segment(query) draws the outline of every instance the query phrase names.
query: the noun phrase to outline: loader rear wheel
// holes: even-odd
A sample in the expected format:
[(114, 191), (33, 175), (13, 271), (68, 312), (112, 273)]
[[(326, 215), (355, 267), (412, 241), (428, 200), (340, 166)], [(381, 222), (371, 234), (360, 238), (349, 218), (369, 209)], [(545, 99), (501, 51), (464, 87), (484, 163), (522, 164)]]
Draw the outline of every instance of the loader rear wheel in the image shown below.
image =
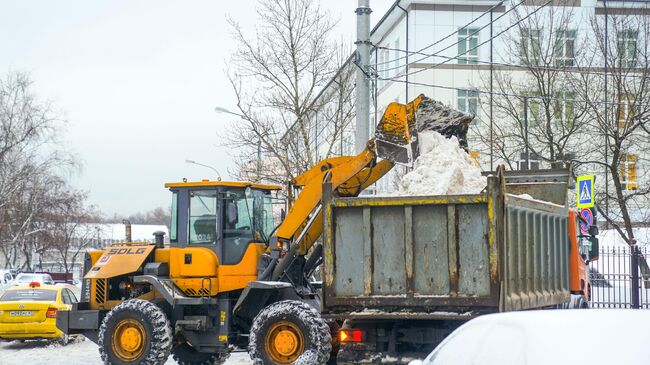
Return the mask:
[(172, 342), (172, 332), (170, 324), (164, 312), (154, 304), (143, 300), (134, 299), (125, 301), (112, 309), (103, 320), (99, 330), (98, 342), (100, 355), (105, 365), (161, 365), (166, 362), (171, 350)]
[(265, 308), (255, 317), (250, 333), (248, 350), (251, 358), (256, 365), (287, 364), (305, 364), (316, 365), (325, 364), (329, 358), (332, 347), (330, 329), (326, 321), (321, 318), (319, 312), (304, 302), (292, 300), (287, 300), (272, 304)]
[(201, 353), (197, 351), (188, 344), (186, 343), (185, 343), (172, 347), (172, 356), (178, 365), (223, 365), (229, 356), (229, 353)]

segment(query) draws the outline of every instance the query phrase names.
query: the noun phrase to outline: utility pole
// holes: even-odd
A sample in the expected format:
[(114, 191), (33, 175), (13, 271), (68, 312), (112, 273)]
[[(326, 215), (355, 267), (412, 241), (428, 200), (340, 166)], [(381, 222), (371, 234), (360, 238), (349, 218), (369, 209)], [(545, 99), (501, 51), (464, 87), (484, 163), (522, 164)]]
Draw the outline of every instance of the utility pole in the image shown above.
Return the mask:
[(357, 65), (356, 76), (356, 118), (355, 149), (356, 153), (360, 153), (364, 149), (369, 138), (370, 106), (370, 81), (368, 76), (371, 46), (370, 37), (370, 15), (372, 11), (369, 5), (369, 0), (358, 0), (358, 7), (355, 11), (357, 15), (357, 28), (356, 57), (355, 61)]
[(260, 183), (261, 181), (261, 168), (262, 170), (261, 163), (262, 163), (261, 158), (261, 139), (258, 139), (257, 148), (257, 182)]
[(494, 171), (494, 151), (493, 114), (493, 77), (494, 69), (493, 46), (493, 26), (494, 22), (493, 17), (493, 11), (491, 8), (490, 13), (490, 107), (489, 111), (490, 125), (490, 171)]
[[(604, 45), (605, 43), (604, 54), (604, 87), (605, 101), (604, 106), (605, 110), (604, 114), (605, 134), (605, 148), (604, 155), (606, 164), (609, 165), (608, 155), (609, 141), (608, 108), (608, 49), (609, 45), (608, 30), (608, 12), (606, 0), (603, 0), (605, 20), (605, 30), (604, 34), (605, 38)], [(605, 214), (609, 217), (609, 168), (607, 165), (605, 168)], [(609, 222), (605, 219), (605, 229), (609, 229)]]
[(528, 111), (528, 97), (524, 97), (524, 131), (525, 137), (524, 135), (525, 143), (525, 156), (526, 170), (530, 170), (530, 159), (528, 141), (529, 141), (529, 137), (528, 132), (529, 134)]

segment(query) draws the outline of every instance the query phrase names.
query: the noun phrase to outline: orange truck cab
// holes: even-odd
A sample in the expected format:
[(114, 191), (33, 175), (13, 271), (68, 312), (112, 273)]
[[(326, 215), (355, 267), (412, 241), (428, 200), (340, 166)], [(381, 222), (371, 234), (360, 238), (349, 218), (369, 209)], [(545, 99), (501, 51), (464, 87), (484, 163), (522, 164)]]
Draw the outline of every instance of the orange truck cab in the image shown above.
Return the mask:
[(593, 218), (593, 222), (587, 222), (576, 209), (569, 209), (568, 232), (570, 239), (569, 270), (571, 301), (568, 308), (588, 308), (591, 300), (591, 287), (589, 277), (589, 270), (588, 266), (589, 262), (594, 261), (598, 259), (599, 242), (597, 237), (598, 231), (595, 218), (596, 216), (595, 208), (590, 208)]

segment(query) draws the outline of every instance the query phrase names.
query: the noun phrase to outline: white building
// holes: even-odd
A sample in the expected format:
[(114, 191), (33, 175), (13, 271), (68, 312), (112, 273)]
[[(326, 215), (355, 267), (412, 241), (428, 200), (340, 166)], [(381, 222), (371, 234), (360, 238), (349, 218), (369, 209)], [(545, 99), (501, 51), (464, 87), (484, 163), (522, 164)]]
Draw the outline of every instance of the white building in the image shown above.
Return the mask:
[[(470, 153), (483, 170), (492, 170), (499, 164), (510, 161), (516, 169), (525, 156), (523, 147), (509, 144), (500, 152), (497, 129), (505, 127), (507, 116), (498, 107), (498, 98), (512, 100), (523, 110), (523, 96), (529, 96), (528, 112), (529, 128), (534, 128), (541, 107), (534, 94), (526, 94), (525, 90), (504, 90), (496, 80), (505, 78), (514, 83), (528, 82), (529, 72), (523, 65), (522, 54), (543, 53), (545, 39), (553, 38), (555, 43), (545, 45), (553, 59), (552, 67), (565, 69), (588, 63), (586, 75), (603, 76), (603, 62), (578, 53), (579, 46), (595, 36), (591, 23), (604, 14), (628, 14), (645, 17), (650, 14), (650, 1), (548, 0), (498, 1), (488, 0), (397, 0), (371, 31), (371, 42), (375, 47), (371, 57), (372, 98), (369, 139), (373, 134), (375, 126), (389, 102), (407, 103), (421, 93), (461, 110), (477, 115), (470, 129), (469, 136)], [(648, 185), (646, 161), (650, 156), (645, 149), (633, 144), (626, 153), (619, 171), (626, 189), (631, 190)], [(637, 52), (647, 40), (643, 31), (625, 28), (616, 30), (616, 42), (622, 53), (621, 62), (636, 62)], [(552, 100), (558, 100), (559, 119), (574, 117), (576, 105), (566, 100), (579, 101), (578, 97), (568, 89), (553, 91)], [(327, 156), (324, 146), (328, 140), (327, 122), (316, 113), (317, 125), (313, 141), (315, 152), (322, 158)], [(333, 155), (354, 153), (354, 120), (338, 138)], [(588, 147), (599, 136), (586, 132), (562, 148), (557, 160), (569, 158), (575, 149)], [(334, 83), (330, 83), (316, 99), (315, 106), (331, 98)], [(603, 174), (604, 169), (591, 165), (582, 165), (583, 172)], [(621, 100), (620, 123), (625, 124), (625, 116), (629, 110), (625, 100)], [(545, 169), (551, 166), (550, 160), (546, 158), (531, 164)], [(522, 30), (522, 25), (534, 19), (540, 22)], [(342, 69), (354, 69), (353, 56)], [(561, 18), (566, 21), (561, 27), (557, 24)], [(379, 191), (390, 187), (380, 185)], [(354, 97), (353, 86), (349, 96)], [(615, 102), (611, 108), (620, 108)]]

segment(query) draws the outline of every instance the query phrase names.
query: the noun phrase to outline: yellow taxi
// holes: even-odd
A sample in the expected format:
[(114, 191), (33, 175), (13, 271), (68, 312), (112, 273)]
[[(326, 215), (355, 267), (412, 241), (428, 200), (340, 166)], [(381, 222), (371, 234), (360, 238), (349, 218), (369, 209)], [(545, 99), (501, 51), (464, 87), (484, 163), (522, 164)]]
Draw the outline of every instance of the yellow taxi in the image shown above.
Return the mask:
[(44, 285), (33, 281), (30, 285), (10, 287), (0, 296), (0, 340), (52, 339), (67, 343), (68, 337), (56, 327), (57, 311), (68, 311), (77, 300), (73, 292), (64, 286), (56, 285)]

